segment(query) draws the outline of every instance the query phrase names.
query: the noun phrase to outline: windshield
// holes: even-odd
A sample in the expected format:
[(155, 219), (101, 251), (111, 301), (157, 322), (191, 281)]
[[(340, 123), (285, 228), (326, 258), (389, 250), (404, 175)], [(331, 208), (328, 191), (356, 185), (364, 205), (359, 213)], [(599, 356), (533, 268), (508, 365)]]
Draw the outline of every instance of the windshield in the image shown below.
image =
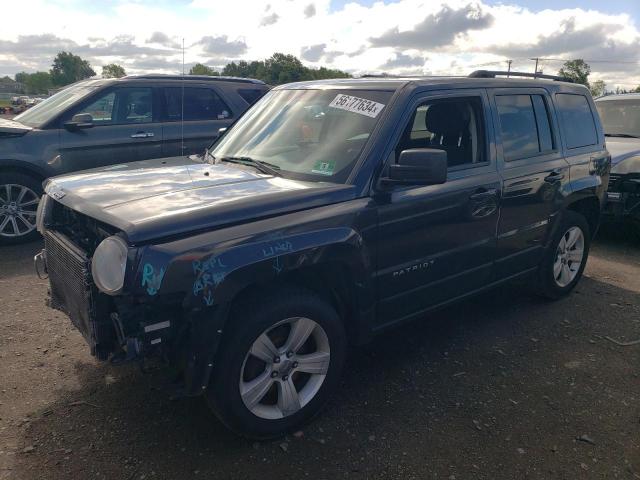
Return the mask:
[(212, 147), (211, 153), (217, 161), (227, 158), (249, 158), (254, 161), (265, 162), (277, 168), (281, 175), (301, 180), (324, 181), (344, 183), (372, 132), (392, 92), (355, 90), (280, 90), (270, 92), (251, 108), (225, 136)]
[(37, 128), (43, 125), (56, 116), (69, 106), (73, 104), (90, 93), (103, 84), (101, 81), (91, 81), (78, 83), (64, 89), (38, 104), (27, 110), (23, 113), (15, 117), (14, 120), (31, 127)]
[(640, 137), (640, 100), (635, 100), (627, 99), (625, 100), (607, 100), (596, 102), (596, 106), (603, 124), (605, 134), (610, 135), (633, 136)]

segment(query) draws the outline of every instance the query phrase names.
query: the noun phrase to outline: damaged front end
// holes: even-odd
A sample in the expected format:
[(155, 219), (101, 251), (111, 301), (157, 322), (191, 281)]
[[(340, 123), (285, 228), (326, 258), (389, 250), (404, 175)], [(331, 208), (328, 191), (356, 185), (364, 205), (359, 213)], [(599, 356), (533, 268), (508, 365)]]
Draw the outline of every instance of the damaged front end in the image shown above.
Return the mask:
[(39, 217), (40, 228), (45, 240), (45, 249), (36, 257), (36, 267), (39, 274), (47, 273), (50, 285), (48, 305), (66, 314), (88, 343), (92, 355), (103, 361), (109, 360), (114, 364), (137, 362), (146, 370), (151, 365), (164, 365), (168, 367), (173, 396), (198, 394), (206, 388), (213, 360), (222, 330), (223, 315), (219, 307), (194, 308), (184, 302), (184, 294), (178, 293), (162, 294), (158, 293), (164, 269), (153, 270), (149, 263), (141, 262), (141, 249), (127, 248), (123, 285), (112, 293), (105, 293), (106, 287), (94, 277), (96, 251), (103, 242), (119, 234), (116, 230), (44, 196)]

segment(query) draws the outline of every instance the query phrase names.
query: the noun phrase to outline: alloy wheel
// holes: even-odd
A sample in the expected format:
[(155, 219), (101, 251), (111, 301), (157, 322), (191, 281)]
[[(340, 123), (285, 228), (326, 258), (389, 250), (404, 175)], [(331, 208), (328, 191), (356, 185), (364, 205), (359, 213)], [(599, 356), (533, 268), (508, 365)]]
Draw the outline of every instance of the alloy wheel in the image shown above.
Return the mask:
[(561, 238), (557, 248), (555, 261), (553, 267), (553, 273), (556, 284), (561, 287), (565, 287), (571, 283), (576, 277), (584, 260), (584, 247), (585, 239), (582, 231), (578, 226), (573, 226), (567, 230)]
[(329, 370), (330, 358), (330, 349), (328, 337), (324, 329), (315, 321), (301, 316), (283, 320), (264, 331), (253, 343), (243, 362), (240, 374), (239, 388), (242, 400), (247, 409), (260, 418), (273, 420), (293, 415), (311, 401), (319, 391)]
[(36, 227), (36, 213), (38, 204), (40, 199), (39, 195), (29, 188), (25, 186), (16, 184), (4, 184), (0, 186), (0, 236), (13, 238), (27, 235), (33, 231)]

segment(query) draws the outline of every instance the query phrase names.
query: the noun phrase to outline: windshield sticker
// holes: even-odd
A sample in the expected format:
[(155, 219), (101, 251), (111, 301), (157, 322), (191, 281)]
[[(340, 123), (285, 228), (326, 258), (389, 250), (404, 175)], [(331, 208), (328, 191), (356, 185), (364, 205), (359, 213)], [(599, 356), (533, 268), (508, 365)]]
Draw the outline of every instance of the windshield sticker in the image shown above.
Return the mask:
[(313, 173), (325, 175), (329, 176), (333, 175), (335, 168), (335, 161), (327, 161), (329, 162), (317, 161), (311, 171)]
[(385, 105), (377, 102), (344, 94), (338, 94), (329, 105), (329, 107), (337, 108), (355, 113), (358, 113), (375, 119)]

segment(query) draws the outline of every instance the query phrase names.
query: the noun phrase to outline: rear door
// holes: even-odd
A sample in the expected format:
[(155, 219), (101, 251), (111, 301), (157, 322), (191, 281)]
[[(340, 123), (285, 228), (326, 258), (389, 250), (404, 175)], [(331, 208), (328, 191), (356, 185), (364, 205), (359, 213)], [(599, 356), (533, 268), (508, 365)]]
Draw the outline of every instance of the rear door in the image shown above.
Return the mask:
[(569, 167), (562, 153), (555, 112), (548, 92), (544, 89), (492, 89), (490, 93), (496, 131), (498, 163), (504, 184), (497, 243), (496, 275), (498, 279), (512, 276), (537, 266), (541, 260), (547, 238), (562, 206), (569, 181)]
[[(179, 86), (167, 86), (163, 88), (162, 101), (164, 107), (163, 142), (162, 151), (164, 156), (174, 156), (196, 154), (202, 153), (204, 149), (211, 145), (217, 137), (219, 129), (230, 125), (233, 121), (235, 112), (231, 109), (229, 102), (224, 99), (220, 91), (213, 86), (203, 85), (192, 86), (188, 85)], [(180, 122), (184, 113), (184, 122)]]
[(495, 252), (496, 231), (499, 215), (501, 181), (498, 174), (492, 148), (492, 130), (486, 93), (482, 90), (462, 90), (419, 96), (406, 114), (406, 126), (394, 145), (388, 161), (395, 161), (402, 150), (414, 148), (435, 148), (447, 151), (449, 165), (447, 182), (440, 185), (418, 186), (400, 186), (376, 197), (379, 220), (378, 235), (378, 327), (406, 319), (432, 307), (473, 292), (492, 282), (492, 268)]
[[(97, 93), (64, 115), (60, 127), (60, 162), (63, 172), (87, 169), (107, 165), (148, 159), (161, 156), (162, 127), (157, 120), (157, 114), (153, 99), (153, 89), (149, 87), (114, 87)], [(93, 127), (85, 129), (71, 131), (64, 128), (63, 123), (70, 120), (75, 114), (91, 114)]]
[(605, 139), (600, 122), (596, 121), (596, 113), (595, 106), (589, 97), (576, 93), (556, 93), (555, 99), (561, 127), (565, 157), (571, 167), (571, 183), (573, 188), (588, 191), (602, 198), (609, 179), (595, 178), (599, 177), (600, 173), (608, 171), (605, 167), (608, 163), (610, 155), (605, 146)]

